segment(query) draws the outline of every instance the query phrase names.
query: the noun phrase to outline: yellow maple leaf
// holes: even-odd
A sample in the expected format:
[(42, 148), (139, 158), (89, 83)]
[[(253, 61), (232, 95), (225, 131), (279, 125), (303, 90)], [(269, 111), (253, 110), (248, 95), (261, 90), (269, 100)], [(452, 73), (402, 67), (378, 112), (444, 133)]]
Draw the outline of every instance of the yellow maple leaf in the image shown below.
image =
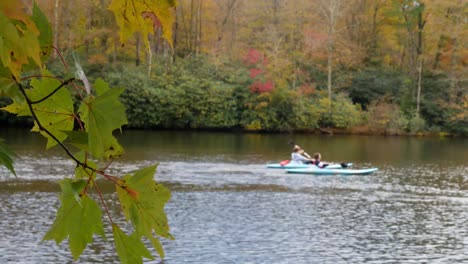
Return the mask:
[(171, 46), (173, 45), (172, 36), (172, 26), (175, 21), (175, 16), (173, 12), (173, 8), (176, 4), (174, 0), (112, 0), (112, 1), (108, 8), (114, 13), (117, 23), (120, 28), (120, 38), (122, 43), (125, 43), (127, 39), (137, 32), (142, 32), (144, 44), (148, 48), (149, 43), (147, 36), (152, 33), (154, 33), (154, 26), (153, 22), (149, 16), (144, 16), (144, 14), (151, 13), (159, 20), (163, 30), (163, 36)]
[[(14, 76), (18, 78), (24, 65), (29, 64), (31, 58), (37, 66), (41, 66), (39, 35), (40, 35), (40, 32), (31, 18), (31, 17), (24, 12), (25, 6), (21, 1), (0, 1), (0, 28), (3, 28), (0, 32), (0, 61), (5, 67), (9, 69)], [(18, 45), (21, 43), (25, 43), (25, 45)]]

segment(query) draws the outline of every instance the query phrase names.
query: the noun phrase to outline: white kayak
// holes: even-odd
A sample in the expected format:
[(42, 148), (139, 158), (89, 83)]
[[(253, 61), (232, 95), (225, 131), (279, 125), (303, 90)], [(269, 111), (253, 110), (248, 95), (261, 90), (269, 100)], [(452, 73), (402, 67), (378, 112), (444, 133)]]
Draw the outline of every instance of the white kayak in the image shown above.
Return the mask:
[[(277, 163), (267, 164), (267, 168), (286, 169), (302, 169), (315, 168), (319, 169), (320, 168), (315, 165), (309, 164), (293, 163), (291, 162), (284, 165), (282, 165), (279, 163)], [(343, 168), (341, 164), (337, 163), (335, 164), (330, 164), (325, 168), (330, 169), (341, 169)], [(352, 163), (346, 163), (346, 167), (348, 167), (352, 166)]]
[(325, 168), (321, 168), (315, 167), (317, 168), (298, 168), (286, 169), (287, 173), (307, 174), (326, 175), (332, 175), (336, 174), (345, 175), (355, 175), (370, 174), (378, 170), (378, 168), (355, 169), (335, 169), (327, 167)]

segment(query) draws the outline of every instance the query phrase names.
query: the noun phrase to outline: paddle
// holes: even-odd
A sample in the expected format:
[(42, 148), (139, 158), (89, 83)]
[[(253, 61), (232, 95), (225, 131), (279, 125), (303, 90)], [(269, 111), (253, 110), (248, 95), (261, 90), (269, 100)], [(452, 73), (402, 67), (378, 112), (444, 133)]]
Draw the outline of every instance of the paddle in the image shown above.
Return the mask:
[[(312, 158), (309, 154), (304, 151), (302, 154), (303, 155), (308, 158), (310, 158), (308, 159)], [(296, 146), (295, 142), (293, 142), (290, 138), (289, 143), (290, 144), (293, 146)]]

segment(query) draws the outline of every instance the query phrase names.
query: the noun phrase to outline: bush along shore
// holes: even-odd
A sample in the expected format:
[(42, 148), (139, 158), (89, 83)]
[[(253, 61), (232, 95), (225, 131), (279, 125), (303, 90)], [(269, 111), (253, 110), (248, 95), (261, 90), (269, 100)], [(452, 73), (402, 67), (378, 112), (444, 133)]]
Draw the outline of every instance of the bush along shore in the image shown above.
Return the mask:
[[(422, 97), (420, 114), (415, 114), (415, 99), (411, 91), (409, 78), (402, 73), (383, 68), (368, 68), (358, 71), (343, 70), (335, 75), (347, 76), (347, 85), (340, 87), (330, 98), (325, 85), (300, 83), (270, 83), (252, 77), (252, 72), (249, 66), (240, 62), (219, 66), (212, 65), (205, 57), (196, 57), (189, 60), (179, 60), (169, 68), (156, 68), (149, 77), (143, 67), (136, 67), (131, 64), (105, 65), (87, 65), (89, 79), (104, 75), (112, 87), (126, 87), (121, 99), (127, 110), (128, 128), (143, 129), (175, 129), (265, 132), (298, 132), (338, 134), (422, 135), (468, 136), (468, 123), (466, 115), (468, 104), (467, 94), (461, 94), (456, 100), (463, 102), (456, 104), (448, 104), (451, 99), (447, 89), (451, 82), (446, 76), (429, 72), (425, 74), (423, 85), (426, 91)], [(31, 119), (19, 118), (0, 110), (0, 123), (11, 125), (31, 124)], [(11, 103), (0, 96), (0, 107)], [(323, 82), (323, 75), (316, 78)], [(311, 70), (311, 74), (317, 71)]]

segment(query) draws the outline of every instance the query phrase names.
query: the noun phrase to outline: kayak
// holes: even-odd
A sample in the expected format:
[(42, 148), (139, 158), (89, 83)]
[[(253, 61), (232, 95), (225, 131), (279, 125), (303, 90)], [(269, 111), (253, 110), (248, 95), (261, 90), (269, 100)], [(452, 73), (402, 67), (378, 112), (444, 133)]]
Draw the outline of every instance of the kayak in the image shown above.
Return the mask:
[(286, 169), (287, 173), (306, 174), (327, 175), (332, 175), (336, 174), (345, 175), (361, 175), (370, 174), (378, 170), (378, 168), (356, 169), (335, 169), (327, 167), (325, 168), (321, 168), (315, 167), (317, 168), (310, 167), (312, 168), (302, 168)]
[[(286, 169), (307, 169), (312, 168), (321, 169), (315, 165), (309, 164), (294, 163), (290, 163), (283, 165), (282, 165), (279, 163), (273, 163), (271, 164), (267, 164), (267, 168)], [(342, 168), (341, 164), (331, 164), (326, 167), (328, 169), (342, 169)], [(346, 163), (348, 168), (349, 167), (352, 166), (352, 163)]]

